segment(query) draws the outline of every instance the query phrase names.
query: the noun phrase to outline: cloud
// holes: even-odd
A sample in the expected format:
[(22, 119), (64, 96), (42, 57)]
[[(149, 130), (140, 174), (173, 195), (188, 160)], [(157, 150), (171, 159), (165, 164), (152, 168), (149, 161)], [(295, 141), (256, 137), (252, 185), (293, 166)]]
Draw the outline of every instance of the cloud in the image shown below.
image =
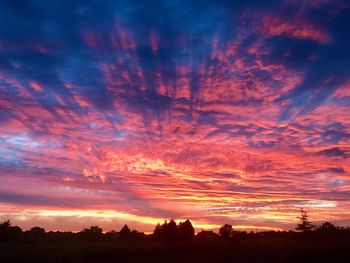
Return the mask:
[(345, 157), (347, 156), (347, 152), (340, 149), (341, 148), (335, 147), (334, 148), (326, 149), (319, 152), (317, 152), (321, 155), (331, 156), (340, 157)]
[[(346, 220), (349, 216), (349, 149), (350, 131), (348, 86), (349, 82), (349, 36), (348, 32), (349, 8), (345, 1), (319, 1), (315, 4), (302, 1), (187, 1), (177, 0), (137, 4), (133, 1), (75, 1), (64, 3), (56, 0), (49, 4), (32, 1), (23, 2), (3, 1), (0, 5), (0, 23), (8, 26), (0, 28), (0, 153), (1, 183), (0, 212), (6, 206), (19, 206), (19, 212), (12, 217), (20, 219), (23, 215), (28, 219), (20, 222), (46, 222), (50, 228), (61, 227), (56, 213), (54, 223), (38, 210), (68, 211), (74, 209), (112, 211), (135, 216), (142, 229), (153, 230), (141, 220), (179, 218), (190, 218), (202, 224), (217, 225), (231, 221), (243, 225), (265, 224), (286, 227), (298, 213), (297, 206), (308, 205), (316, 221), (328, 216), (332, 220)], [(73, 214), (74, 222), (74, 227), (79, 229), (79, 220)], [(39, 211), (36, 215), (28, 216), (28, 210)]]

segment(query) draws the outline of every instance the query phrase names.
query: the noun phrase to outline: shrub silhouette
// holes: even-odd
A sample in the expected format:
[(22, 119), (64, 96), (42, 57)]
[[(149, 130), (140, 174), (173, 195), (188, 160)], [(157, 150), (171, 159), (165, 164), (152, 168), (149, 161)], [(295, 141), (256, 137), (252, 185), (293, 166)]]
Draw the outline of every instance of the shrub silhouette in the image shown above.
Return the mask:
[(212, 231), (208, 231), (202, 230), (201, 232), (197, 233), (196, 238), (202, 240), (213, 240), (218, 238), (219, 236), (218, 234)]

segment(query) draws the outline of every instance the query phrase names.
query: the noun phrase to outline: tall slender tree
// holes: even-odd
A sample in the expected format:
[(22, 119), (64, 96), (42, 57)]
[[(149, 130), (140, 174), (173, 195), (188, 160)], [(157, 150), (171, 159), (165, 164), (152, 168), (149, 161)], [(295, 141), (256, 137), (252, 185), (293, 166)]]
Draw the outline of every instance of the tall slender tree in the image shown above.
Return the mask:
[(303, 209), (301, 207), (300, 213), (301, 211), (301, 215), (298, 217), (297, 217), (300, 221), (301, 222), (297, 225), (296, 230), (304, 232), (309, 231), (311, 231), (315, 229), (316, 227), (314, 224), (309, 221), (307, 212)]

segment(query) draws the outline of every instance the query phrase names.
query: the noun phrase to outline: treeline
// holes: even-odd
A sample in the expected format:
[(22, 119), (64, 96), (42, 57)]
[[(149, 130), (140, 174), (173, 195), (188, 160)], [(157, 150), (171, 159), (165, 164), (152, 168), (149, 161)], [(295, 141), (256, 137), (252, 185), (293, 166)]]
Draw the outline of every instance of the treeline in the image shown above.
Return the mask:
[(158, 224), (155, 228), (154, 233), (150, 235), (145, 234), (136, 230), (132, 230), (125, 224), (118, 232), (114, 230), (105, 233), (102, 228), (98, 226), (91, 226), (90, 228), (86, 228), (81, 231), (76, 233), (69, 231), (62, 232), (60, 231), (52, 231), (46, 232), (44, 228), (38, 227), (34, 227), (24, 232), (20, 227), (12, 225), (8, 219), (0, 224), (0, 241), (13, 241), (18, 240), (27, 242), (40, 241), (109, 241), (121, 239), (124, 240), (141, 240), (145, 239), (174, 240), (190, 240), (194, 238), (195, 232), (191, 222), (187, 220), (178, 224), (173, 219), (168, 222), (166, 220), (162, 225)]
[(0, 222), (0, 262), (16, 262), (79, 263), (150, 262), (154, 263), (163, 262), (197, 262), (204, 263), (215, 262), (219, 263), (234, 262), (266, 263), (275, 262), (287, 263), (336, 262), (348, 262), (350, 257), (350, 251), (347, 246), (350, 242), (350, 227), (339, 227), (329, 222), (316, 225), (309, 221), (306, 212), (302, 211), (299, 223), (294, 231), (274, 231), (256, 232), (236, 231), (233, 225), (226, 224), (219, 228), (219, 232), (207, 231), (201, 231), (196, 234), (191, 222), (187, 220), (178, 224), (173, 220), (156, 225), (152, 234), (145, 234), (136, 230), (131, 230), (126, 224), (118, 231), (104, 232), (100, 226), (92, 226), (79, 232), (46, 231), (40, 227), (34, 227), (29, 230), (23, 231), (20, 227), (12, 225), (10, 221)]
[(118, 240), (148, 240), (175, 241), (179, 242), (183, 241), (200, 240), (236, 240), (268, 238), (272, 238), (276, 237), (293, 239), (309, 237), (318, 238), (325, 237), (329, 238), (331, 236), (335, 237), (350, 236), (350, 227), (340, 227), (328, 222), (323, 223), (317, 226), (308, 221), (306, 212), (302, 211), (300, 222), (296, 228), (297, 232), (293, 231), (273, 231), (257, 232), (235, 231), (232, 225), (226, 224), (221, 227), (217, 233), (210, 231), (202, 231), (196, 234), (191, 222), (187, 220), (178, 224), (172, 219), (161, 224), (157, 224), (152, 234), (148, 235), (136, 230), (131, 230), (126, 224), (118, 231), (114, 231), (104, 232), (102, 228), (98, 226), (92, 226), (76, 233), (72, 232), (51, 231), (47, 232), (42, 227), (34, 227), (24, 232), (19, 226), (13, 226), (9, 220), (5, 221), (0, 224), (0, 241), (41, 242), (39, 241), (57, 242), (109, 241)]

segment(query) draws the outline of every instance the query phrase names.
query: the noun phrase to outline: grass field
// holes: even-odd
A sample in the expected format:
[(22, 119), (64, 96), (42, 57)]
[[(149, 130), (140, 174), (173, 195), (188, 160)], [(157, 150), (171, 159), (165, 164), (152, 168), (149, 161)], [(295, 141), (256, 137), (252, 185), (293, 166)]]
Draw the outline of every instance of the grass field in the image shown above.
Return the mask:
[(166, 242), (147, 240), (136, 240), (105, 242), (77, 242), (55, 243), (40, 242), (32, 243), (10, 242), (0, 243), (0, 263), (31, 262), (57, 262), (72, 262), (76, 263), (83, 262), (177, 262), (181, 263), (188, 262), (282, 262), (349, 262), (350, 255), (349, 240), (334, 240), (330, 241), (322, 240), (290, 240), (274, 238), (272, 239), (249, 239), (240, 241), (230, 240), (219, 240), (201, 241), (195, 240), (183, 243)]

